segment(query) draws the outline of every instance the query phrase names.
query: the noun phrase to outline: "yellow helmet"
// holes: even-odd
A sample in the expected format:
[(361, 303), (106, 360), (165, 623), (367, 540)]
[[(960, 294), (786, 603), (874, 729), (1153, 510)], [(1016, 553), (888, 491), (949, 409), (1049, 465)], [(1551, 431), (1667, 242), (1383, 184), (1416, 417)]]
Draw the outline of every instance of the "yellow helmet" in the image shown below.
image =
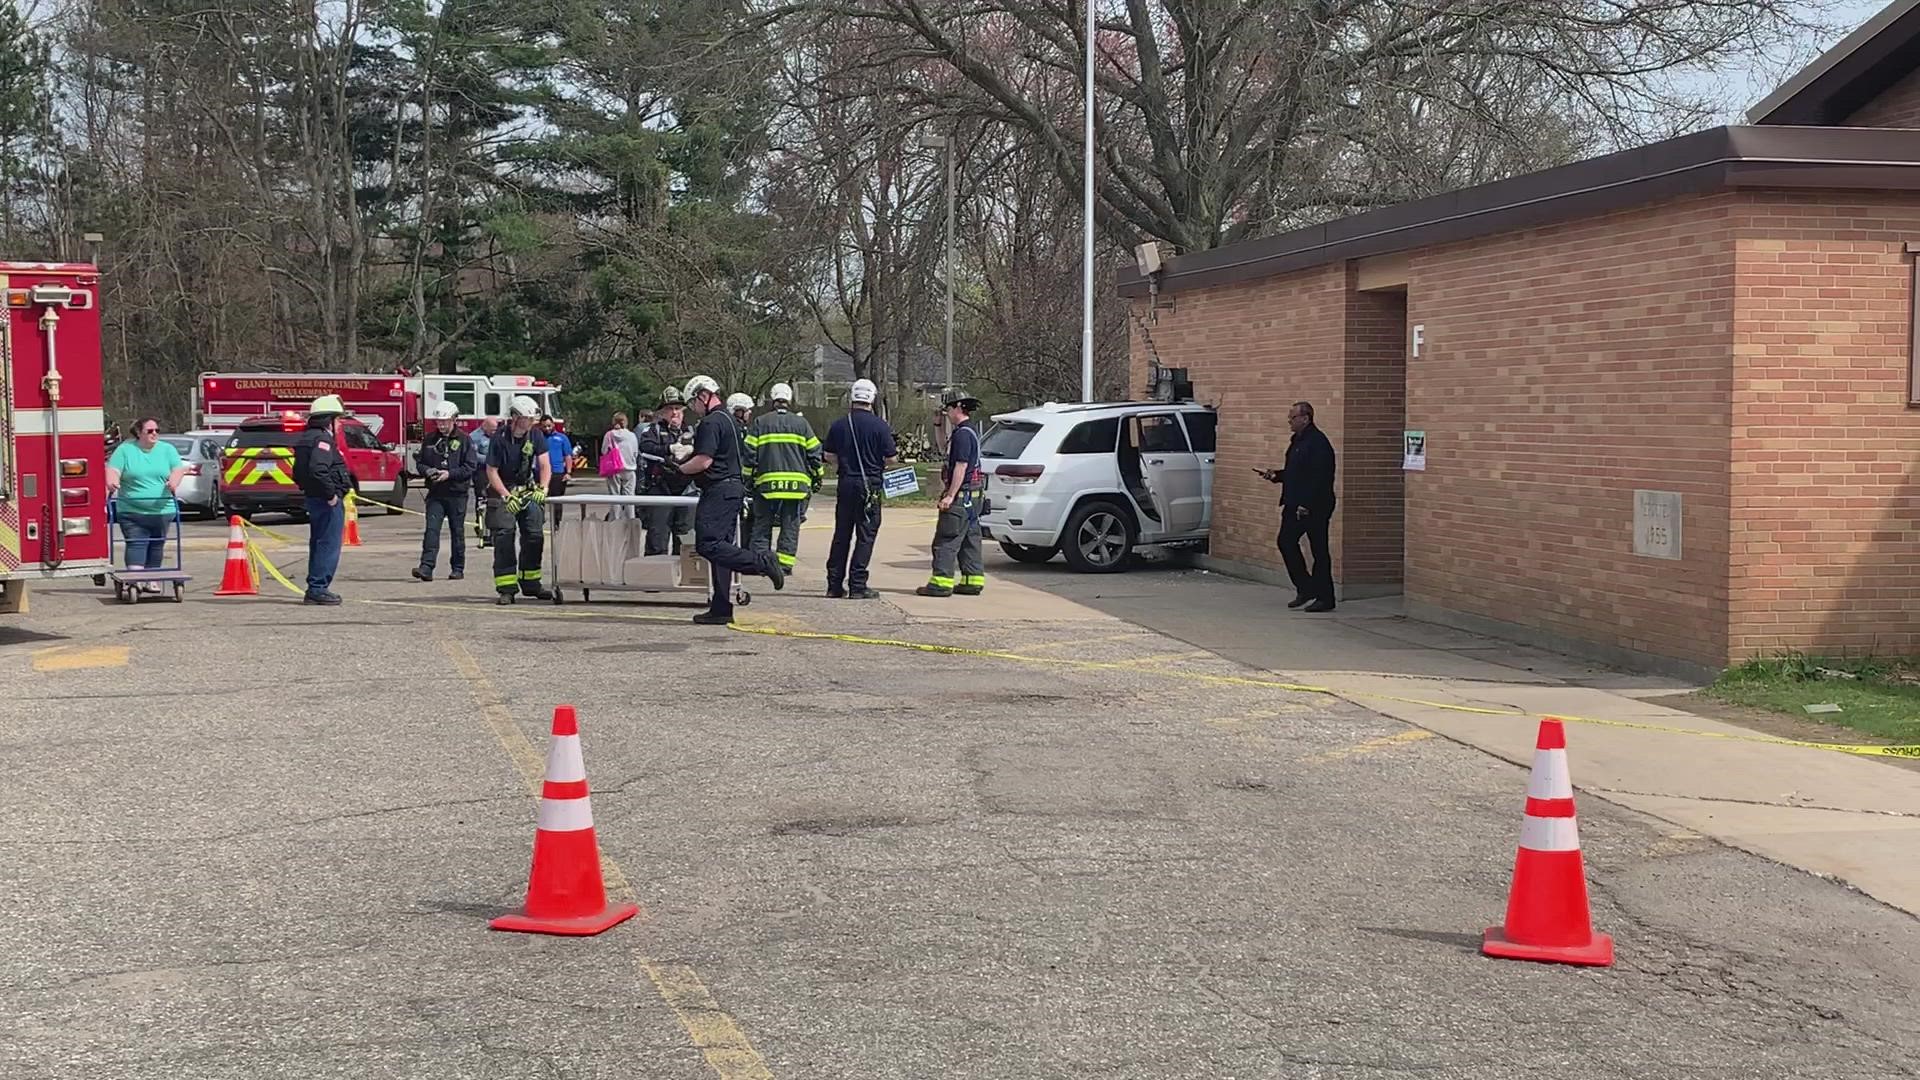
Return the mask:
[(334, 394), (328, 394), (315, 398), (308, 409), (309, 415), (345, 415), (346, 409), (340, 397)]

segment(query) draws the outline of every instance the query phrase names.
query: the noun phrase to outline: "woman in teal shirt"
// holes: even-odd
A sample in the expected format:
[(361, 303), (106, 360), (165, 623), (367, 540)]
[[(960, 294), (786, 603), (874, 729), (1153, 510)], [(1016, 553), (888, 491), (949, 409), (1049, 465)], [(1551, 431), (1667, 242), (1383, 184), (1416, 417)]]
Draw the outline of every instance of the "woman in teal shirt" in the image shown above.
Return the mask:
[[(116, 498), (117, 519), (126, 542), (126, 569), (133, 570), (159, 567), (163, 561), (168, 530), (175, 513), (175, 498), (180, 481), (186, 475), (186, 466), (173, 446), (159, 441), (160, 425), (156, 418), (143, 418), (135, 426), (135, 440), (119, 444), (108, 461), (106, 474), (109, 497)], [(146, 583), (146, 591), (158, 591), (158, 583)]]

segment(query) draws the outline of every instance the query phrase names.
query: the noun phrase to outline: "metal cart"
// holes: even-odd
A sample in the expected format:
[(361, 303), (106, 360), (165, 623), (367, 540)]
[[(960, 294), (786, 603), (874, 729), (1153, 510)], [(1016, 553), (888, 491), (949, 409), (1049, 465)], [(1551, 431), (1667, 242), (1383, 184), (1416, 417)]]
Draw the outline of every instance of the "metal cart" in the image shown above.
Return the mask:
[[(605, 520), (615, 508), (692, 507), (699, 503), (696, 496), (588, 494), (549, 497), (544, 503), (549, 509), (567, 508), (573, 511), (553, 524), (547, 546), (546, 571), (553, 604), (565, 603), (567, 589), (578, 588), (581, 601), (590, 601), (595, 590), (650, 594), (697, 593), (705, 597), (711, 590), (710, 566), (695, 554), (692, 536), (683, 536), (680, 555), (644, 555), (644, 525), (641, 516)], [(739, 607), (751, 604), (751, 594), (735, 576), (732, 599)]]
[[(184, 571), (184, 538), (179, 503), (174, 499), (168, 539), (173, 543), (173, 561), (170, 567), (146, 568), (138, 570), (117, 569), (95, 578), (95, 584), (104, 584), (111, 579), (116, 598), (127, 603), (138, 603), (145, 594), (141, 586), (149, 584), (171, 584), (172, 602), (183, 603), (185, 585), (192, 577)], [(118, 522), (118, 500), (108, 500), (108, 522), (110, 528)], [(124, 538), (116, 538), (124, 547)]]

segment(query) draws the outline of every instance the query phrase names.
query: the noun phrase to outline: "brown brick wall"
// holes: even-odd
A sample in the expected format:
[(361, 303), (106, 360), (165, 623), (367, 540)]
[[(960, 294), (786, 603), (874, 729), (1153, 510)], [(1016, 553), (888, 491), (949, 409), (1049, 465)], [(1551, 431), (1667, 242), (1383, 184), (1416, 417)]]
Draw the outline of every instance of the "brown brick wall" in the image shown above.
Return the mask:
[[(1277, 488), (1253, 475), (1251, 469), (1281, 466), (1290, 433), (1284, 416), (1293, 400), (1312, 400), (1319, 422), (1340, 451), (1345, 382), (1340, 359), (1345, 335), (1346, 271), (1338, 264), (1237, 286), (1180, 292), (1164, 297), (1156, 321), (1131, 320), (1133, 344), (1131, 390), (1136, 398), (1147, 392), (1148, 337), (1166, 366), (1189, 368), (1196, 399), (1213, 404), (1220, 410), (1211, 551), (1220, 557), (1279, 570), (1281, 565), (1274, 542), (1278, 527)], [(1340, 515), (1336, 515), (1332, 538), (1338, 575), (1342, 540)], [(1147, 300), (1132, 301), (1144, 320)]]
[[(1613, 646), (1712, 664), (1724, 655), (1726, 639), (1726, 527), (1733, 260), (1727, 196), (1693, 198), (1418, 252), (1412, 262), (1409, 322), (1425, 326), (1422, 356), (1409, 362), (1407, 426), (1429, 433), (1428, 471), (1407, 474), (1407, 596), (1449, 608)], [(1683, 560), (1654, 559), (1633, 554), (1634, 490), (1676, 491), (1683, 496)]]
[(1914, 71), (1879, 96), (1862, 107), (1844, 121), (1844, 126), (1900, 128), (1920, 128), (1920, 71)]
[[(1384, 296), (1354, 293), (1342, 267), (1323, 267), (1240, 286), (1178, 293), (1151, 332), (1166, 363), (1189, 367), (1199, 396), (1222, 407), (1214, 550), (1225, 557), (1275, 567), (1273, 490), (1246, 472), (1282, 459), (1286, 403), (1310, 398), (1341, 455), (1342, 506), (1335, 523), (1336, 570), (1344, 586), (1384, 572), (1395, 546), (1387, 485), (1403, 484), (1405, 593), (1416, 600), (1594, 642), (1714, 665), (1778, 650), (1920, 653), (1920, 411), (1907, 406), (1911, 262), (1902, 245), (1920, 239), (1920, 195), (1731, 191), (1413, 253), (1406, 324), (1425, 324), (1422, 356), (1406, 361), (1404, 405), (1395, 402), (1386, 327), (1399, 319)], [(1633, 492), (1642, 488), (1683, 495), (1683, 559), (1662, 561), (1632, 553)], [(1386, 434), (1405, 426), (1429, 433), (1428, 471), (1387, 477)], [(1136, 328), (1136, 390), (1144, 386), (1146, 348)]]
[(1910, 267), (1903, 243), (1920, 239), (1920, 201), (1913, 195), (1794, 192), (1748, 194), (1734, 209), (1737, 267), (1733, 440), (1732, 656), (1741, 657), (1778, 650), (1912, 652), (1920, 649), (1920, 498), (1920, 412), (1907, 407)]
[(1340, 448), (1340, 513), (1346, 522), (1339, 558), (1342, 585), (1399, 586), (1403, 580), (1404, 492), (1402, 469), (1402, 436), (1405, 425), (1407, 357), (1406, 293), (1349, 291), (1346, 310), (1346, 367)]

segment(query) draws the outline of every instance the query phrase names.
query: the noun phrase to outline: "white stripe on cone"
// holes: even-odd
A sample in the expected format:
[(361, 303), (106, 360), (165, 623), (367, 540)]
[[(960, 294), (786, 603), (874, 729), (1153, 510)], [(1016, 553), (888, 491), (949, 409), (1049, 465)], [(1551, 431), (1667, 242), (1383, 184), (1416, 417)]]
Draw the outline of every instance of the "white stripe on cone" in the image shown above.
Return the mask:
[(553, 832), (567, 832), (587, 830), (593, 827), (589, 796), (575, 799), (542, 799), (537, 812), (537, 828), (542, 831)]
[(546, 780), (550, 782), (578, 782), (586, 779), (579, 735), (552, 736), (546, 768)]
[(1579, 838), (1576, 818), (1570, 817), (1541, 817), (1526, 815), (1523, 819), (1523, 825), (1519, 847), (1538, 852), (1579, 851)]
[(1567, 755), (1565, 749), (1537, 749), (1530, 774), (1527, 794), (1530, 799), (1567, 799), (1573, 797)]

